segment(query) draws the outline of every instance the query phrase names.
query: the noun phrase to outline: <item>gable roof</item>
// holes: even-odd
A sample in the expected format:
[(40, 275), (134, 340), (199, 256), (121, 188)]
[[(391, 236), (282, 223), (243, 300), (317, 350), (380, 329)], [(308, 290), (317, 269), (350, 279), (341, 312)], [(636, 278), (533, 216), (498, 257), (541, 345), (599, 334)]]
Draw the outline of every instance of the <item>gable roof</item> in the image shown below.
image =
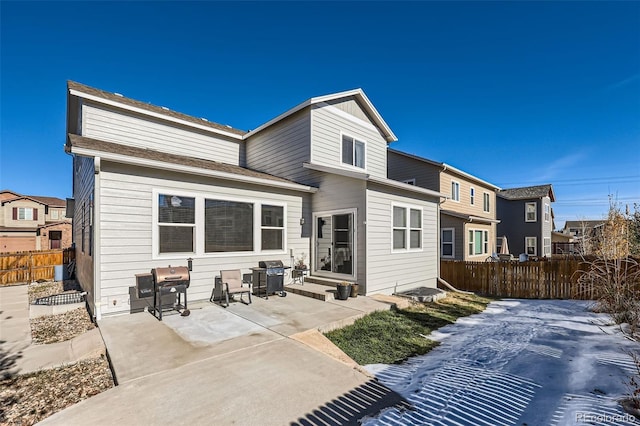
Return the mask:
[(141, 110), (186, 122), (207, 128), (219, 132), (232, 135), (240, 138), (248, 132), (240, 130), (227, 125), (220, 124), (171, 110), (165, 107), (157, 106), (126, 97), (120, 94), (109, 92), (72, 81), (68, 81), (67, 84), (69, 95), (100, 101), (106, 101), (111, 104), (118, 104), (114, 106), (129, 107), (128, 109)]
[(476, 182), (489, 187), (495, 190), (499, 191), (501, 189), (499, 187), (481, 179), (475, 176), (463, 171), (453, 166), (443, 162), (439, 162), (415, 155), (389, 148), (388, 147), (388, 152), (410, 158), (428, 164), (435, 166), (440, 167), (445, 171), (449, 170), (464, 177), (465, 178)]
[(294, 182), (290, 180), (234, 165), (191, 157), (166, 153), (149, 149), (133, 147), (72, 134), (68, 134), (68, 142), (65, 149), (69, 153), (92, 157), (101, 157), (107, 160), (127, 164), (133, 164), (145, 167), (157, 168), (185, 173), (205, 175), (230, 180), (247, 182), (282, 188), (308, 192), (315, 192), (316, 188)]
[(32, 201), (39, 204), (45, 205), (47, 204), (42, 201), (30, 196), (21, 195), (16, 197), (12, 198), (5, 199), (1, 201), (2, 206), (4, 204), (20, 200), (27, 200)]
[(496, 194), (504, 199), (511, 200), (538, 199), (548, 196), (552, 202), (555, 202), (555, 197), (551, 183), (543, 185), (525, 187), (506, 189), (501, 190)]
[(364, 109), (366, 113), (370, 116), (375, 124), (382, 132), (387, 142), (397, 141), (397, 138), (390, 128), (383, 119), (361, 88), (311, 98), (299, 104), (246, 134), (243, 139), (250, 137), (293, 114), (309, 106), (321, 103), (324, 103), (339, 99), (351, 97), (355, 98)]
[(581, 221), (566, 221), (563, 229), (575, 228), (582, 229), (580, 228), (592, 229), (604, 225), (605, 220), (583, 220)]

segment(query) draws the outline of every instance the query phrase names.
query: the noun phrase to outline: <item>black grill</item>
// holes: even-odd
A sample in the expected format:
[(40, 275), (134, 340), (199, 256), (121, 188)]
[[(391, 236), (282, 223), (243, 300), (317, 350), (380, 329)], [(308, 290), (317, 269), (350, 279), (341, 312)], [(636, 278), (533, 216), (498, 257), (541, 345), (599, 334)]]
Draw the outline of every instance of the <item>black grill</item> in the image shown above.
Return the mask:
[(289, 269), (289, 267), (285, 267), (282, 261), (278, 260), (268, 260), (266, 261), (259, 261), (259, 268), (251, 268), (253, 272), (253, 288), (254, 294), (259, 296), (263, 294), (268, 299), (269, 294), (277, 293), (282, 297), (286, 296), (286, 292), (284, 290), (284, 279), (285, 269)]
[[(177, 295), (177, 301), (169, 308), (179, 311), (183, 309), (182, 315), (189, 315), (189, 311), (187, 308), (187, 293), (186, 291), (190, 284), (190, 275), (188, 267), (168, 267), (155, 268), (151, 270), (154, 286), (154, 315), (162, 322), (162, 314), (164, 309), (162, 305), (162, 297), (168, 295)], [(184, 305), (181, 304), (181, 296), (184, 295)]]

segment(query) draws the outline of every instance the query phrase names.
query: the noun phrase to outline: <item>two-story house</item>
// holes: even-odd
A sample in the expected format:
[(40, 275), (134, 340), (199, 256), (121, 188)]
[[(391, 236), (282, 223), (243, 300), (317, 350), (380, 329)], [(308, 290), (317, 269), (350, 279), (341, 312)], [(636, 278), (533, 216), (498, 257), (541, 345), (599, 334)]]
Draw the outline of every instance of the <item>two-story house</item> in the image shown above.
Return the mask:
[(447, 259), (474, 261), (483, 261), (496, 250), (496, 226), (499, 221), (496, 215), (496, 193), (501, 188), (467, 173), (448, 164), (434, 161), (414, 155), (395, 150), (388, 149), (388, 173), (390, 178), (414, 185), (435, 190), (447, 195), (447, 199), (440, 206), (439, 226), (440, 238), (440, 258)]
[(390, 293), (422, 286), (437, 287), (438, 204), (443, 197), (442, 193), (387, 178), (387, 144), (397, 139), (363, 91), (359, 89), (309, 99), (260, 126), (247, 132), (69, 81), (66, 151), (73, 156), (74, 232), (78, 281), (89, 294), (89, 305), (95, 317), (129, 311), (129, 289), (135, 285), (135, 275), (161, 266), (187, 264), (187, 258), (193, 258), (189, 300), (208, 299), (219, 270), (239, 268), (246, 272), (261, 260), (280, 260), (289, 266), (299, 255), (306, 254), (314, 278), (345, 280), (358, 283), (360, 294)]
[(70, 220), (66, 218), (66, 201), (55, 197), (23, 195), (9, 190), (1, 190), (0, 195), (0, 252), (11, 252), (41, 250), (64, 248), (71, 246), (71, 227)]
[(551, 184), (535, 186), (499, 190), (497, 199), (498, 217), (501, 221), (498, 226), (498, 234), (507, 236), (510, 252), (516, 254), (525, 254), (536, 257), (550, 257), (552, 253), (553, 212), (551, 203), (555, 201), (555, 195)]

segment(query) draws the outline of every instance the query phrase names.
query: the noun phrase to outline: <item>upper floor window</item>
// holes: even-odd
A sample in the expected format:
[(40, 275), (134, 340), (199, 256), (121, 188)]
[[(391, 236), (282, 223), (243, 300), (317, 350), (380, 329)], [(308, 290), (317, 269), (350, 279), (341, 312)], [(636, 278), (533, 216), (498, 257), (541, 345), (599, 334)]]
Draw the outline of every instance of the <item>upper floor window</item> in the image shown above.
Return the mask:
[(550, 220), (550, 205), (546, 203), (544, 205), (544, 218), (545, 222), (549, 222)]
[(393, 251), (410, 250), (420, 250), (422, 247), (422, 208), (412, 208), (408, 206), (393, 205), (393, 240), (392, 247)]
[(475, 188), (471, 187), (470, 190), (470, 204), (473, 205), (475, 204)]
[(452, 180), (451, 191), (451, 199), (454, 201), (460, 201), (460, 186), (459, 182), (453, 181)]
[(29, 221), (34, 220), (38, 220), (38, 210), (34, 208), (24, 207), (13, 207), (13, 220), (25, 220)]
[(490, 194), (485, 192), (483, 195), (483, 211), (486, 212), (490, 212)]
[(361, 141), (349, 136), (343, 135), (342, 138), (342, 163), (354, 166), (360, 168), (365, 168), (365, 142)]
[(529, 202), (525, 204), (525, 221), (528, 222), (536, 222), (537, 220), (537, 203), (533, 202)]

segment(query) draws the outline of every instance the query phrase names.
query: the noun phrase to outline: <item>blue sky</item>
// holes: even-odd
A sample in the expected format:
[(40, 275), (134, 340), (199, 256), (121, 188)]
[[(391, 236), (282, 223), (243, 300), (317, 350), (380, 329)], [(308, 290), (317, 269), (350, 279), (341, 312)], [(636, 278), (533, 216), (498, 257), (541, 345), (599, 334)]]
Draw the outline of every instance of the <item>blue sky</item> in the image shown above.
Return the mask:
[(67, 79), (242, 129), (252, 129), (309, 98), (361, 86), (399, 139), (391, 147), (455, 166), (503, 188), (552, 183), (557, 197), (554, 209), (558, 228), (567, 220), (602, 217), (607, 211), (609, 194), (625, 205), (640, 201), (640, 2), (284, 2), (65, 2), (0, 2), (1, 31), (1, 118), (0, 187), (32, 195), (71, 197), (71, 158), (64, 153)]

